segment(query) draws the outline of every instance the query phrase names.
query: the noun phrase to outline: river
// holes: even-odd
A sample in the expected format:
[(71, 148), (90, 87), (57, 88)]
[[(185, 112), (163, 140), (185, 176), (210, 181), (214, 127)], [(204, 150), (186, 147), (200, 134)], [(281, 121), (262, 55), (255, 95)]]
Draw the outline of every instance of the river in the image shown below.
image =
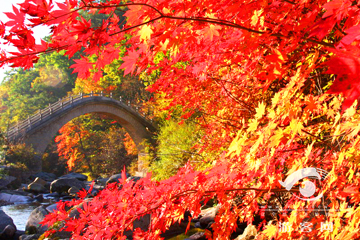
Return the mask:
[(28, 218), (33, 210), (41, 204), (38, 203), (30, 203), (26, 204), (21, 204), (9, 205), (1, 206), (1, 209), (9, 216), (13, 219), (13, 221), (19, 231), (20, 230), (25, 231), (25, 228)]

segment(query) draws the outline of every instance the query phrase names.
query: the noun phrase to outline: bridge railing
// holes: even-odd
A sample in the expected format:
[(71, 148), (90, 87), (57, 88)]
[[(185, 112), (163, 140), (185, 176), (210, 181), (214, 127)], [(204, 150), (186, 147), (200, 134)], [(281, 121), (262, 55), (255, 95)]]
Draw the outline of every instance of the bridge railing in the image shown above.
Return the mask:
[[(30, 116), (26, 119), (17, 123), (9, 128), (7, 132), (7, 137), (12, 138), (22, 134), (26, 132), (26, 130), (30, 128), (37, 123), (40, 122), (47, 117), (68, 106), (85, 98), (96, 96), (100, 96), (107, 97), (116, 100), (125, 104), (134, 111), (143, 117), (147, 118), (146, 114), (139, 112), (141, 106), (132, 104), (130, 101), (125, 102), (120, 95), (120, 98), (115, 99), (112, 93), (108, 94), (104, 94), (103, 92), (90, 92), (92, 93), (85, 94), (81, 93), (77, 95), (71, 95), (58, 100), (57, 102), (51, 104), (47, 107), (43, 109), (39, 109), (36, 113)], [(151, 121), (153, 120), (149, 119)]]

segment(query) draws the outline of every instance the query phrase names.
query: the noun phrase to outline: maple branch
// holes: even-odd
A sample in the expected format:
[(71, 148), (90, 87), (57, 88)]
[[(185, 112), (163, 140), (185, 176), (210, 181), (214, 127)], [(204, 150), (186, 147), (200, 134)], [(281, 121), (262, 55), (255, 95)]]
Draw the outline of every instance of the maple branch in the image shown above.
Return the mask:
[(260, 31), (249, 28), (233, 23), (226, 20), (218, 19), (207, 18), (197, 17), (178, 17), (166, 15), (162, 15), (163, 18), (173, 19), (177, 20), (192, 21), (204, 22), (216, 24), (220, 25), (227, 26), (243, 30), (250, 32), (260, 34), (264, 34), (268, 32), (266, 32)]
[(110, 8), (126, 7), (129, 6), (144, 6), (148, 7), (152, 9), (161, 15), (163, 15), (158, 9), (148, 4), (144, 3), (128, 3), (124, 4), (120, 4), (110, 5), (112, 4), (102, 6), (100, 5), (91, 5), (93, 4), (88, 5), (84, 4), (84, 7), (89, 8), (101, 9)]
[[(148, 7), (156, 12), (161, 16), (147, 22), (148, 23), (155, 21), (162, 18), (174, 19), (188, 21), (193, 21), (206, 22), (221, 25), (227, 26), (243, 30), (254, 33), (261, 34), (265, 34), (268, 32), (260, 31), (256, 30), (242, 26), (226, 20), (220, 19), (209, 18), (197, 17), (178, 17), (167, 15), (165, 15), (159, 10), (155, 7), (145, 3), (132, 3), (120, 4), (110, 5), (112, 4), (102, 6), (98, 5), (91, 5), (93, 4), (88, 5), (82, 0), (83, 6), (66, 14), (57, 17), (62, 17), (70, 14), (76, 11), (83, 10), (81, 9), (88, 8), (102, 9), (109, 8), (114, 8), (132, 6), (143, 6)], [(325, 46), (335, 48), (333, 44), (328, 43), (320, 41), (313, 39), (305, 38), (305, 40)], [(274, 33), (276, 34), (270, 34), (270, 36), (281, 37), (287, 37), (283, 35)], [(52, 21), (56, 18), (40, 23), (34, 26)], [(282, 0), (291, 4), (297, 4), (288, 0)], [(123, 29), (125, 32), (134, 28)], [(144, 25), (144, 23), (137, 25), (133, 27), (139, 26), (137, 27)], [(121, 31), (117, 33), (121, 33)]]
[(307, 146), (303, 147), (301, 147), (292, 149), (282, 150), (278, 152), (288, 152), (295, 151), (307, 148)]
[[(157, 12), (160, 16), (160, 18), (164, 18), (181, 20), (188, 21), (195, 21), (206, 22), (223, 25), (232, 27), (244, 30), (255, 33), (262, 34), (267, 33), (245, 27), (237, 24), (235, 24), (229, 21), (220, 19), (206, 18), (199, 17), (195, 18), (191, 17), (178, 17), (167, 15), (165, 15), (159, 10), (155, 7), (145, 3), (127, 3), (125, 4), (121, 4), (102, 6), (86, 5), (83, 7), (99, 9), (118, 7), (137, 6), (145, 6), (150, 8)], [(140, 26), (144, 24), (141, 24), (137, 26)], [(157, 17), (156, 20), (158, 19)]]
[(110, 34), (109, 35), (109, 36), (113, 36), (123, 32), (130, 31), (128, 30), (134, 29), (147, 24), (150, 23), (154, 22), (162, 18), (163, 17), (158, 17), (156, 18), (155, 18), (146, 22), (130, 27), (126, 28), (114, 33)]
[[(231, 123), (231, 122), (235, 122), (237, 123), (239, 122), (233, 119), (227, 118), (226, 118), (211, 114), (207, 113), (203, 111), (199, 111), (202, 115), (203, 118), (205, 122), (205, 124), (207, 124), (205, 119), (204, 116), (205, 115), (215, 118), (216, 118), (224, 122), (227, 122), (223, 124), (226, 124), (236, 129), (236, 128), (240, 127)], [(236, 108), (240, 111), (249, 111), (246, 109), (242, 109)]]
[[(326, 139), (322, 139), (322, 138), (313, 134), (312, 134), (309, 132), (303, 129), (301, 131), (307, 134), (316, 138), (322, 142), (331, 149), (333, 147), (331, 143), (327, 140), (328, 138), (332, 138), (336, 136), (342, 137), (343, 140), (347, 134), (348, 135), (350, 133), (346, 133), (330, 136), (332, 135), (326, 136), (323, 137), (326, 138)], [(339, 141), (338, 144), (334, 147), (338, 147), (340, 146), (340, 142)], [(338, 139), (336, 140), (338, 141)]]
[(325, 41), (320, 41), (310, 38), (304, 38), (304, 40), (308, 40), (307, 41), (315, 43), (321, 45), (332, 48), (336, 48), (335, 47), (333, 44), (324, 42)]
[[(262, 35), (268, 33), (270, 36), (284, 38), (288, 38), (280, 33), (275, 33), (269, 34), (269, 32), (260, 31), (245, 27), (226, 20), (220, 19), (207, 18), (199, 17), (180, 17), (165, 15), (155, 7), (148, 4), (142, 3), (133, 3), (110, 5), (101, 6), (91, 5), (87, 5), (82, 2), (85, 5), (77, 9), (73, 10), (69, 13), (57, 17), (62, 17), (85, 8), (92, 8), (99, 9), (112, 8), (132, 6), (145, 6), (150, 8), (157, 12), (160, 16), (140, 24), (130, 27), (123, 29), (120, 31), (109, 34), (109, 36), (113, 36), (123, 32), (125, 32), (147, 24), (154, 22), (163, 18), (168, 19), (180, 20), (187, 21), (192, 21), (205, 22), (220, 25), (231, 27)], [(65, 45), (54, 49), (50, 49), (43, 51), (36, 52), (20, 55), (22, 56), (15, 56), (8, 58), (5, 60), (0, 61), (0, 64), (12, 60), (26, 56), (37, 55), (43, 53), (48, 53), (65, 49), (71, 45)], [(324, 42), (325, 41), (320, 41), (313, 39), (304, 37), (303, 39), (307, 41), (311, 42), (328, 47), (335, 48), (333, 44)], [(52, 21), (57, 18), (54, 18), (35, 25), (36, 26)]]
[[(163, 200), (159, 203), (152, 207), (141, 213), (135, 214), (132, 216), (126, 219), (125, 221), (129, 221), (129, 222), (125, 227), (124, 229), (127, 229), (134, 220), (142, 216), (144, 216), (151, 213), (155, 210), (157, 209), (170, 200), (171, 201), (173, 201), (185, 196), (199, 192), (199, 190), (195, 189), (190, 189), (183, 192), (174, 195), (168, 199)], [(239, 188), (220, 190), (213, 190), (203, 191), (205, 197), (208, 194), (212, 193), (221, 192), (225, 192), (227, 193), (237, 191), (258, 191), (259, 193), (264, 192), (298, 192), (301, 190), (294, 188), (290, 189), (289, 191), (285, 189), (276, 189), (266, 188), (268, 189), (253, 188), (249, 187), (251, 188)]]
[(221, 82), (214, 78), (212, 78), (217, 84), (221, 86), (224, 91), (225, 89), (226, 94), (232, 99), (236, 102), (239, 103), (239, 104), (244, 106), (249, 112), (254, 114), (255, 112), (249, 105), (243, 102), (238, 100)]
[(292, 5), (296, 5), (296, 3), (288, 0), (282, 0), (285, 2), (292, 4)]
[[(23, 54), (19, 56), (16, 56), (10, 57), (5, 60), (0, 61), (0, 65), (2, 63), (8, 62), (8, 61), (24, 57), (29, 56), (41, 54), (51, 53), (51, 52), (64, 50), (71, 45), (65, 45), (60, 47), (59, 47), (55, 49), (56, 48), (50, 48), (46, 50), (42, 51), (35, 52)], [(79, 40), (78, 42), (80, 42)]]

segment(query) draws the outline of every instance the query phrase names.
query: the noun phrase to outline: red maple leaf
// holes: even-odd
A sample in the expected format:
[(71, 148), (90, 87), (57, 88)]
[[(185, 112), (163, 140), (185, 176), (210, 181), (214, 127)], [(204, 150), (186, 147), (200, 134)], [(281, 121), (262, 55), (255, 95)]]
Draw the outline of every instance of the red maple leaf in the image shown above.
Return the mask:
[(348, 35), (345, 36), (341, 41), (342, 44), (349, 45), (360, 36), (360, 24), (358, 25), (354, 25), (356, 26), (351, 27), (345, 31)]
[(82, 56), (81, 55), (81, 59), (75, 60), (76, 64), (74, 64), (69, 68), (74, 68), (73, 73), (78, 73), (78, 77), (81, 78), (88, 78), (90, 75), (89, 69), (91, 69), (93, 65), (93, 63), (89, 62), (90, 61), (86, 58)]
[(338, 94), (343, 93), (345, 98), (342, 108), (344, 110), (350, 107), (356, 99), (359, 99), (360, 95), (360, 58), (357, 56), (355, 56), (348, 52), (344, 53), (345, 52), (336, 51), (337, 56), (334, 57), (326, 63), (329, 67), (328, 71), (325, 73), (336, 74), (337, 76), (333, 84), (327, 93)]
[(25, 13), (22, 12), (14, 6), (13, 5), (13, 9), (14, 13), (9, 12), (5, 12), (6, 16), (11, 20), (6, 22), (5, 25), (8, 26), (12, 27), (11, 31), (14, 31), (24, 26), (25, 17)]
[(128, 55), (124, 57), (123, 58), (124, 63), (120, 66), (120, 68), (125, 69), (124, 74), (125, 75), (127, 75), (129, 73), (133, 73), (136, 67), (136, 63), (139, 57), (139, 53), (137, 51), (133, 50), (134, 51), (129, 50), (128, 53)]
[(107, 65), (111, 63), (114, 59), (118, 59), (119, 57), (120, 49), (118, 48), (110, 47), (110, 48), (103, 51), (101, 56), (98, 59), (96, 63), (96, 67), (100, 69), (104, 68)]
[(76, 12), (72, 12), (72, 8), (74, 5), (73, 1), (67, 1), (63, 3), (56, 3), (57, 5), (58, 10), (52, 11), (51, 13), (52, 19), (45, 24), (50, 25), (51, 25), (63, 22), (63, 21), (67, 20), (71, 13), (73, 18), (78, 16), (78, 13)]
[(4, 23), (0, 21), (0, 37), (4, 37), (5, 33), (5, 24)]
[(23, 3), (19, 4), (21, 8), (21, 11), (33, 17), (42, 17), (48, 14), (48, 13), (52, 8), (51, 4), (47, 3), (47, 1), (43, 0), (28, 0)]
[(138, 23), (140, 19), (139, 18), (139, 14), (140, 16), (143, 11), (142, 8), (142, 6), (139, 6), (135, 5), (133, 6), (129, 6), (129, 10), (123, 15), (127, 17), (127, 23), (130, 25), (134, 25)]

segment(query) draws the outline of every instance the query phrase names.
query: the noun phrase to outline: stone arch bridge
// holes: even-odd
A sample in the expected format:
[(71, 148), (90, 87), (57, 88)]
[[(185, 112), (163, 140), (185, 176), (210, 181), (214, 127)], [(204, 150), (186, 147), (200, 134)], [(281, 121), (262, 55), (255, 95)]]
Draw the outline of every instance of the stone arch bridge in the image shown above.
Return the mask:
[(27, 145), (32, 146), (36, 152), (39, 160), (39, 167), (37, 171), (41, 171), (41, 158), (45, 150), (61, 127), (71, 120), (82, 115), (89, 113), (99, 113), (107, 115), (120, 123), (127, 131), (135, 143), (137, 147), (139, 155), (139, 173), (143, 170), (141, 158), (145, 156), (144, 148), (141, 143), (146, 139), (150, 140), (152, 135), (155, 131), (155, 128), (150, 120), (147, 119), (145, 115), (136, 110), (130, 106), (130, 102), (127, 104), (122, 101), (121, 97), (118, 99), (113, 98), (112, 94), (106, 96), (101, 93), (97, 94), (92, 93), (90, 94), (83, 94), (65, 97), (57, 102), (49, 105), (48, 107), (39, 111), (25, 120), (12, 127), (7, 131), (7, 135), (9, 142), (14, 143), (23, 142)]

